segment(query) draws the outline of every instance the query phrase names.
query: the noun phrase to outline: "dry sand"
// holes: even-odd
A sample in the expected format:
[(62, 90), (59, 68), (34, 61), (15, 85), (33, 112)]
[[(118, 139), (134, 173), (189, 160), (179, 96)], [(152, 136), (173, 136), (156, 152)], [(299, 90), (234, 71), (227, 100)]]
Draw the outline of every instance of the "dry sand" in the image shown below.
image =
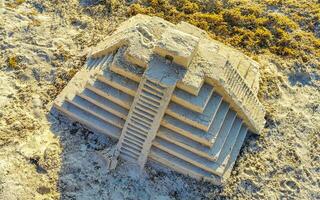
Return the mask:
[(267, 123), (262, 137), (254, 136), (247, 139), (230, 179), (223, 188), (196, 181), (149, 163), (143, 176), (137, 178), (134, 167), (121, 165), (114, 171), (109, 172), (105, 170), (104, 154), (114, 142), (104, 136), (93, 133), (63, 118), (57, 119), (47, 114), (46, 105), (51, 102), (71, 77), (83, 65), (85, 48), (94, 45), (104, 39), (105, 35), (114, 29), (119, 22), (125, 19), (124, 8), (118, 8), (116, 13), (109, 12), (111, 8), (104, 5), (89, 6), (95, 1), (83, 1), (70, 0), (66, 2), (37, 0), (28, 0), (19, 4), (14, 1), (0, 1), (0, 85), (0, 200), (23, 199), (159, 199), (250, 199), (254, 198), (267, 199), (320, 199), (320, 80), (319, 59), (304, 63), (294, 60), (286, 60), (270, 55), (262, 55), (258, 58), (262, 65), (262, 86), (259, 92), (260, 99), (267, 109)]

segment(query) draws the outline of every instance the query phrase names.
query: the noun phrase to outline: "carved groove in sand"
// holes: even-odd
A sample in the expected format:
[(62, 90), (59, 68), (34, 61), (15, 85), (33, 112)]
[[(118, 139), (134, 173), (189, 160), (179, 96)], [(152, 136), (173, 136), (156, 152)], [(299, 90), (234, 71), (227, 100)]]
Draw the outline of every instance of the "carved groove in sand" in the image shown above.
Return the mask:
[[(208, 38), (205, 32), (187, 23), (182, 23), (175, 25), (156, 17), (138, 15), (125, 22), (109, 37), (90, 53), (86, 66), (76, 74), (54, 102), (53, 107), (72, 119), (85, 125), (94, 131), (100, 132), (119, 140), (117, 146), (119, 156), (127, 161), (134, 162), (143, 167), (148, 158), (177, 171), (195, 178), (208, 180), (218, 185), (229, 176), (248, 131), (259, 134), (264, 124), (264, 109), (257, 98), (257, 94), (259, 78), (259, 65), (241, 53), (222, 44)], [(113, 161), (112, 168), (116, 165)]]

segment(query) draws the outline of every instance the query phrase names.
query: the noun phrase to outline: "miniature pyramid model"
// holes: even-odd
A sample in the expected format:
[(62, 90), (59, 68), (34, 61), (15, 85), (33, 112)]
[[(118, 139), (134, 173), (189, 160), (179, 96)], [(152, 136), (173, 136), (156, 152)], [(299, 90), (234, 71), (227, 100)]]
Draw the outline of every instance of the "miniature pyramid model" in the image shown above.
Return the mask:
[(209, 38), (205, 32), (187, 23), (182, 22), (176, 25), (170, 23), (160, 18), (141, 15), (137, 15), (122, 23), (114, 33), (92, 50), (83, 69), (78, 72), (54, 101), (52, 110), (57, 110), (73, 120), (81, 123), (94, 131), (105, 134), (117, 140), (117, 155), (126, 161), (136, 163), (142, 168), (148, 159), (161, 164), (183, 174), (199, 179), (207, 180), (219, 185), (229, 176), (246, 136), (248, 132), (259, 134), (264, 124), (265, 110), (257, 98), (257, 93), (259, 86), (259, 65), (243, 54), (235, 50)]

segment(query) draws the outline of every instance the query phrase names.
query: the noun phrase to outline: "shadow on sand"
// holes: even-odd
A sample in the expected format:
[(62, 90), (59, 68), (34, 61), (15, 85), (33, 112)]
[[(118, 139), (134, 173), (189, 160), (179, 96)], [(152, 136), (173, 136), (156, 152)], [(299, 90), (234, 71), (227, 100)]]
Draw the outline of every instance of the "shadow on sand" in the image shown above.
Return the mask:
[(50, 124), (52, 133), (59, 137), (62, 149), (61, 158), (61, 168), (59, 174), (58, 188), (61, 200), (72, 199), (162, 199), (205, 199), (210, 192), (221, 193), (221, 188), (215, 187), (206, 183), (201, 183), (189, 178), (170, 171), (154, 163), (148, 162), (144, 172), (140, 173), (136, 167), (127, 163), (119, 162), (116, 170), (108, 171), (106, 166), (105, 153), (117, 143), (105, 135), (89, 131), (89, 130), (77, 123), (70, 121), (55, 110), (51, 110), (47, 117)]

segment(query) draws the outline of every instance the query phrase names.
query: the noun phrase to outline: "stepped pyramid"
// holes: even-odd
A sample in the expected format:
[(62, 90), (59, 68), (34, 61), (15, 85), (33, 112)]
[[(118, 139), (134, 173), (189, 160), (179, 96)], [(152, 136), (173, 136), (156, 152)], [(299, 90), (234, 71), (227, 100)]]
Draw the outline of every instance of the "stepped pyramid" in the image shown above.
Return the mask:
[(129, 162), (137, 163), (142, 169), (148, 159), (152, 160), (183, 174), (199, 179), (206, 180), (218, 185), (229, 176), (246, 136), (249, 131), (258, 135), (264, 125), (265, 110), (257, 98), (257, 93), (259, 86), (259, 65), (254, 61), (238, 51), (209, 38), (205, 32), (187, 23), (182, 22), (176, 25), (157, 17), (138, 15), (122, 23), (113, 34), (109, 36), (89, 53), (86, 65), (73, 78), (53, 102), (52, 110), (57, 110), (73, 120), (81, 123), (94, 131), (105, 134), (117, 140), (117, 156)]

